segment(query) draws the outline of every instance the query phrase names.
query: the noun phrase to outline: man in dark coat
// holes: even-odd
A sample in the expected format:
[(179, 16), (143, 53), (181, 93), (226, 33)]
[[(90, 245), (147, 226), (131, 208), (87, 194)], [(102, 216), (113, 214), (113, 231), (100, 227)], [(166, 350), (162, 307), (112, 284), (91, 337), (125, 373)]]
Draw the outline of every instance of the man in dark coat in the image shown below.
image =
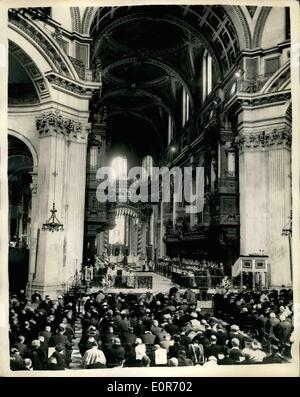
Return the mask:
[(281, 363), (285, 361), (282, 356), (280, 356), (278, 347), (275, 345), (271, 345), (271, 355), (267, 356), (264, 358), (263, 359), (263, 363), (266, 364), (277, 364)]
[(137, 338), (137, 337), (133, 332), (133, 328), (131, 327), (129, 327), (127, 332), (124, 332), (122, 335), (122, 339), (124, 347), (125, 346), (132, 346), (135, 342)]
[(72, 349), (72, 342), (69, 341), (68, 337), (64, 334), (65, 332), (65, 326), (62, 324), (60, 324), (57, 333), (54, 335), (52, 335), (49, 341), (49, 347), (54, 347), (58, 345), (62, 345), (64, 349), (64, 355), (66, 358), (66, 362), (67, 366), (69, 365), (71, 357)]
[(217, 345), (217, 338), (215, 335), (211, 335), (210, 339), (210, 343), (207, 347), (206, 346), (204, 351), (205, 353), (205, 357), (209, 358), (207, 357), (213, 356), (217, 358), (218, 359), (220, 354), (223, 354), (224, 348), (223, 350), (223, 346)]
[(23, 357), (27, 349), (27, 345), (25, 343), (25, 337), (23, 335), (19, 335), (17, 342), (16, 342), (12, 345), (17, 348), (21, 356)]
[(144, 336), (143, 334), (141, 338), (143, 343), (147, 346), (155, 345), (154, 344), (156, 336), (150, 331), (145, 331)]
[(44, 329), (45, 330), (40, 331), (39, 334), (40, 335), (44, 337), (46, 343), (49, 343), (49, 341), (52, 335), (51, 328), (49, 325), (46, 325)]
[(106, 350), (107, 367), (111, 367), (120, 366), (123, 361), (124, 361), (125, 357), (125, 349), (121, 346), (121, 342), (119, 338), (115, 338), (111, 347)]

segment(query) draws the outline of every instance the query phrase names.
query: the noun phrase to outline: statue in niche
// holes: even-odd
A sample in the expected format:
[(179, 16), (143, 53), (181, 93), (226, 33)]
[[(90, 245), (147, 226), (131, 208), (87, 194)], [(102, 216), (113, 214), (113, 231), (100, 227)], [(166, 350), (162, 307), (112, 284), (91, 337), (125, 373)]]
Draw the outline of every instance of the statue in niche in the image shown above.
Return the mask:
[(214, 185), (216, 181), (217, 177), (217, 169), (218, 167), (216, 155), (215, 151), (212, 151), (211, 156), (211, 188), (214, 188)]
[(102, 63), (100, 58), (96, 58), (94, 65), (94, 77), (95, 81), (100, 82), (102, 81), (102, 71), (103, 71), (102, 67)]
[(98, 116), (98, 122), (101, 123), (106, 122), (107, 120), (107, 108), (106, 106), (102, 106), (99, 111)]

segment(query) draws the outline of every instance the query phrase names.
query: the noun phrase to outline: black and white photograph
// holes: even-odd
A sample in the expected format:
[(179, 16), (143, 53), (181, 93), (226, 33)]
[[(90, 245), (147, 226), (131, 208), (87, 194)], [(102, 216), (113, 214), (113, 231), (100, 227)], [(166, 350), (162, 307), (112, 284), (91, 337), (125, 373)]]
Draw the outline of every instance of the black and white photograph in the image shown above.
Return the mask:
[(79, 3), (64, 2), (18, 2), (1, 4), (3, 36), (0, 43), (1, 89), (1, 197), (0, 208), (1, 238), (1, 318), (0, 373), (9, 376), (132, 376), (219, 376), (223, 374), (230, 376), (299, 376), (299, 268), (299, 125), (300, 110), (299, 89), (300, 9), (298, 1), (232, 1), (139, 1)]

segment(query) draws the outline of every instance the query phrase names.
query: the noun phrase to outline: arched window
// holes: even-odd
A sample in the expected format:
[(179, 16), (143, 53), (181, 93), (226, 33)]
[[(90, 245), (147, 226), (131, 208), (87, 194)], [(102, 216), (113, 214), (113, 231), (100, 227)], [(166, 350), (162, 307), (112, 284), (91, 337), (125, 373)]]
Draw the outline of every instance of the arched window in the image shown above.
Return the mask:
[(109, 244), (124, 244), (125, 242), (125, 216), (123, 215), (118, 215), (116, 218), (116, 222), (115, 227), (111, 230), (109, 230)]
[(210, 55), (206, 49), (205, 51), (202, 60), (202, 101), (204, 102), (206, 98), (210, 93), (212, 90), (212, 59)]
[(171, 117), (169, 115), (168, 118), (168, 144), (170, 144), (173, 139), (173, 122)]
[(124, 156), (120, 156), (116, 157), (112, 160), (111, 165), (113, 173), (113, 177), (116, 179), (127, 179), (127, 158)]
[(189, 96), (185, 89), (186, 88), (183, 88), (182, 95), (182, 125), (183, 127), (189, 118), (189, 109), (190, 107)]
[(152, 156), (148, 155), (143, 159), (142, 166), (145, 170), (146, 170), (148, 175), (152, 178), (153, 174), (153, 160)]

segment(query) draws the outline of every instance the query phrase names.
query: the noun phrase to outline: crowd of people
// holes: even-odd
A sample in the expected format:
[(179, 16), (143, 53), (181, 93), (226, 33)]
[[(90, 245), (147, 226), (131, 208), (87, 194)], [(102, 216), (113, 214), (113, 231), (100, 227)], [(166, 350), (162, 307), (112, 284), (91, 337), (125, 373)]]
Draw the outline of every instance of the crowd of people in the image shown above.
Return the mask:
[(156, 271), (164, 276), (171, 278), (172, 281), (177, 284), (184, 287), (191, 287), (205, 289), (216, 287), (220, 283), (224, 276), (224, 268), (222, 263), (211, 261), (205, 259), (201, 260), (196, 260), (184, 258), (176, 258), (164, 257), (158, 260), (156, 267)]
[(79, 299), (74, 296), (58, 296), (55, 300), (47, 296), (43, 299), (36, 291), (28, 301), (23, 291), (11, 297), (9, 315), (10, 362), (12, 370), (64, 370), (70, 368), (75, 340), (75, 322), (80, 323), (82, 332), (78, 345), (82, 358), (81, 369), (98, 368), (172, 366), (242, 365), (249, 364), (286, 363), (291, 360), (291, 354), (293, 327), (293, 298), (291, 290), (271, 291), (245, 290), (235, 293), (224, 290), (217, 291), (213, 298), (214, 312), (202, 310), (197, 303), (197, 294), (191, 289), (187, 289), (182, 295), (176, 287), (172, 287), (168, 294), (159, 293), (155, 295), (149, 292), (140, 295), (128, 293), (110, 294), (100, 291), (95, 294), (85, 295)]

